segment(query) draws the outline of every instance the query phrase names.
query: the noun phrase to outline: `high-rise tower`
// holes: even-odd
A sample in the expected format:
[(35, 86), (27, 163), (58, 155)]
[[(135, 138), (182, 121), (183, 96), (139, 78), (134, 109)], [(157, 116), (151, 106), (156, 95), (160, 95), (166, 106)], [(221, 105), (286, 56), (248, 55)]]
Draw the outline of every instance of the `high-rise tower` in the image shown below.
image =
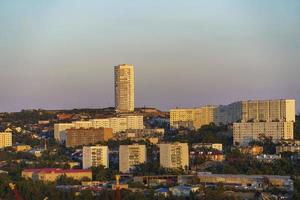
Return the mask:
[(125, 112), (133, 112), (134, 110), (134, 101), (135, 97), (134, 92), (134, 66), (132, 65), (123, 64), (121, 65), (115, 66), (114, 70), (115, 84), (115, 106), (116, 112), (124, 113)]

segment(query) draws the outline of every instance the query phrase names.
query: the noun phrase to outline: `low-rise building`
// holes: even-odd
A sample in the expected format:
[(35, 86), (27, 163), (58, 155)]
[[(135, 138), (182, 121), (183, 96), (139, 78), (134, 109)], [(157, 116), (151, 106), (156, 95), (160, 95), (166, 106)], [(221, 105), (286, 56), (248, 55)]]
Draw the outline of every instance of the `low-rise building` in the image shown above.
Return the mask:
[(42, 153), (46, 150), (44, 149), (33, 149), (29, 150), (29, 153), (33, 154), (34, 156), (38, 158), (42, 156)]
[(40, 125), (48, 125), (50, 122), (50, 120), (39, 120), (38, 123)]
[(154, 176), (135, 176), (133, 181), (136, 183), (141, 183), (147, 186), (167, 185), (175, 185), (179, 182), (178, 181), (179, 176), (177, 175), (158, 175)]
[(79, 180), (88, 179), (92, 180), (92, 171), (90, 170), (77, 170), (73, 169), (69, 170), (57, 169), (45, 168), (43, 169), (26, 169), (22, 171), (22, 177), (24, 178), (31, 179), (35, 181), (39, 180), (40, 181), (45, 181), (52, 182), (56, 181), (59, 177), (64, 176), (69, 177), (67, 178), (72, 178), (75, 180)]
[(256, 159), (262, 162), (266, 162), (270, 163), (276, 161), (274, 160), (278, 160), (281, 159), (281, 155), (275, 155), (277, 154), (273, 155), (261, 154), (262, 155), (258, 155), (257, 154)]
[(70, 169), (72, 169), (76, 167), (79, 167), (80, 165), (80, 163), (78, 162), (70, 161), (66, 163), (69, 165)]
[[(120, 190), (124, 190), (123, 189), (127, 190), (129, 188), (128, 184), (120, 184), (119, 187)], [(116, 184), (112, 184), (112, 188), (110, 189), (115, 190), (117, 189)]]
[(207, 149), (214, 149), (219, 151), (223, 151), (223, 145), (220, 143), (196, 143), (192, 145), (192, 149), (200, 149), (202, 148)]
[(22, 152), (31, 150), (31, 146), (29, 145), (18, 145), (14, 147), (15, 151), (18, 152)]
[(277, 144), (276, 149), (276, 154), (280, 154), (285, 152), (300, 153), (300, 140), (289, 140), (287, 141), (281, 141)]
[(209, 151), (200, 151), (194, 150), (190, 152), (190, 159), (193, 160), (198, 159), (196, 158), (201, 158), (212, 161), (219, 162), (223, 162), (225, 159), (225, 154), (224, 156), (223, 152), (217, 150)]
[(221, 183), (226, 187), (231, 188), (235, 188), (251, 190), (262, 190), (270, 186), (287, 191), (293, 191), (294, 189), (294, 185), (293, 181), (290, 176), (286, 176), (264, 175), (240, 175), (220, 174), (202, 173), (198, 173), (198, 177), (200, 184), (207, 186), (216, 186)]
[(249, 154), (253, 156), (255, 156), (259, 155), (263, 153), (264, 149), (262, 146), (255, 145), (255, 146), (240, 147), (239, 149), (241, 153), (245, 154)]
[(169, 188), (169, 190), (172, 194), (173, 196), (182, 197), (189, 197), (192, 192), (196, 192), (201, 188), (198, 186), (186, 186), (180, 185), (178, 186), (177, 186)]

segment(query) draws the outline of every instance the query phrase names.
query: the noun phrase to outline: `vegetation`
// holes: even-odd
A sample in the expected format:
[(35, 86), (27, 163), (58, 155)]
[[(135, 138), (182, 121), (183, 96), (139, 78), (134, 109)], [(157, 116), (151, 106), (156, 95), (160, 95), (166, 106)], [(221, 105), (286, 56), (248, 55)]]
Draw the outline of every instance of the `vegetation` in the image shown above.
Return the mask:
[(195, 131), (191, 131), (183, 129), (179, 130), (177, 130), (167, 133), (164, 138), (165, 141), (176, 141), (189, 143), (190, 145), (196, 143), (222, 143), (224, 147), (228, 147), (232, 146), (232, 137), (227, 135), (228, 131), (227, 126), (216, 126), (216, 125), (212, 123), (213, 124), (202, 126), (199, 130)]
[(247, 156), (243, 154), (241, 154), (239, 150), (236, 149), (226, 155), (226, 161), (210, 168), (208, 170), (214, 173), (235, 174), (246, 174), (251, 175), (255, 174), (272, 175), (285, 175), (300, 176), (300, 160), (292, 160), (287, 158), (283, 158), (276, 160), (272, 162), (262, 162), (256, 159), (251, 156)]
[(94, 181), (103, 181), (114, 180), (116, 175), (119, 173), (118, 170), (114, 170), (110, 168), (108, 169), (107, 169), (103, 166), (99, 166), (101, 167), (94, 167), (92, 168), (93, 178)]

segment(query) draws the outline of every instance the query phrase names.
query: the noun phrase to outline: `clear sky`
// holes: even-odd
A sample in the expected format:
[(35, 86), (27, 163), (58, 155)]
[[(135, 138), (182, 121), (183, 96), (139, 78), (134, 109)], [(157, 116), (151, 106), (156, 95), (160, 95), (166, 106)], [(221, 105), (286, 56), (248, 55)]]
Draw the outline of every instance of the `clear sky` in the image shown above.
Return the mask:
[(21, 109), (36, 108), (57, 109), (64, 108), (105, 107), (114, 105), (113, 90), (113, 66), (122, 63), (134, 64), (136, 72), (136, 106), (153, 106), (164, 110), (178, 106), (190, 107), (208, 104), (225, 104), (238, 100), (247, 99), (295, 98), (300, 102), (300, 0), (121, 0), (1, 0), (0, 5), (0, 111), (17, 111)]

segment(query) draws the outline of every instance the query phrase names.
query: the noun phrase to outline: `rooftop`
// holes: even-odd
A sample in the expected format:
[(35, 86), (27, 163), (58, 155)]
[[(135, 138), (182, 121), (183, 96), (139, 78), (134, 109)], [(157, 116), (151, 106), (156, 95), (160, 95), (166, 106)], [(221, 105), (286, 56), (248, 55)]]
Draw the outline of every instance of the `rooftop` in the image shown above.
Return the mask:
[(77, 173), (92, 172), (91, 170), (86, 169), (82, 170), (84, 169), (73, 169), (67, 170), (63, 169), (49, 168), (44, 168), (40, 169), (25, 169), (23, 172), (41, 173)]

